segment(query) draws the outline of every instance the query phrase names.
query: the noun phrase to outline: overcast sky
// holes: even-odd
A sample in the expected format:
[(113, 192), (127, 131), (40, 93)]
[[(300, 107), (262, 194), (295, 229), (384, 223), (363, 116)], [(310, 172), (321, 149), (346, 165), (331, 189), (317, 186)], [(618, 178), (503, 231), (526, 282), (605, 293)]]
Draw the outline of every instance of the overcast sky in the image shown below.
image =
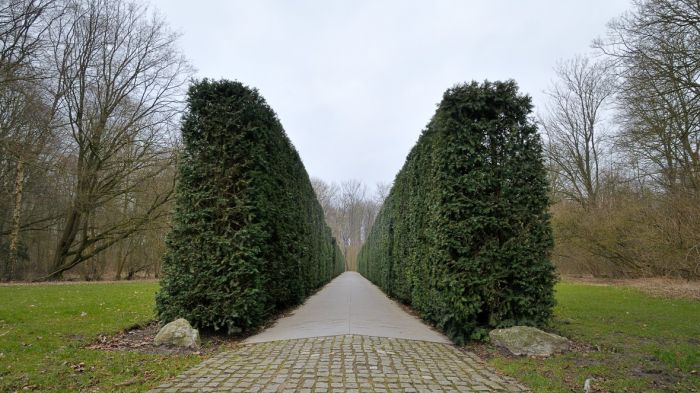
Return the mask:
[(200, 77), (235, 79), (258, 89), (278, 115), (287, 133), (299, 152), (310, 175), (329, 181), (357, 179), (372, 187), (378, 182), (391, 182), (405, 161), (405, 157), (434, 112), (443, 92), (456, 83), (469, 81), (516, 79), (522, 91), (532, 95), (536, 109), (546, 101), (543, 92), (552, 81), (552, 68), (558, 60), (590, 52), (591, 41), (605, 32), (607, 22), (630, 8), (630, 0), (496, 0), (488, 1), (466, 0), (425, 1), (390, 0), (277, 0), (220, 1), (210, 0), (149, 0), (150, 4), (161, 12), (176, 31), (182, 33), (181, 46)]

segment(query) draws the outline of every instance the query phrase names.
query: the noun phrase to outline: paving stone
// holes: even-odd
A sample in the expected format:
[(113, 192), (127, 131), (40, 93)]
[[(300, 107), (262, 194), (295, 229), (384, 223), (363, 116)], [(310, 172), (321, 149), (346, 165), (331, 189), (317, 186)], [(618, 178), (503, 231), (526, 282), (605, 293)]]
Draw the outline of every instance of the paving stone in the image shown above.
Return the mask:
[(308, 338), (243, 345), (232, 351), (221, 353), (154, 389), (151, 393), (218, 392), (301, 392), (305, 393), (364, 392), (530, 392), (527, 388), (511, 378), (499, 374), (473, 354), (461, 351), (452, 345), (434, 342), (353, 335)]

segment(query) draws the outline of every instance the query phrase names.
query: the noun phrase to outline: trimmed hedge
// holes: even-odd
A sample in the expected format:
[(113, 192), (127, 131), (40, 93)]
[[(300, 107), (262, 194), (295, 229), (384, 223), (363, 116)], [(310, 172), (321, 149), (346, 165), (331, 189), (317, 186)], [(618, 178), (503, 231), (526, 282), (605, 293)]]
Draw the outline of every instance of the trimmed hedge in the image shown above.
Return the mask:
[(519, 94), (515, 81), (462, 84), (447, 90), (433, 118), (406, 159), (359, 255), (359, 271), (390, 295), (412, 305), (423, 317), (443, 330), (458, 344), (470, 339), (480, 339), (491, 329), (519, 324), (542, 325), (550, 318), (554, 303), (553, 290), (555, 275), (549, 256), (553, 243), (548, 213), (548, 188), (542, 158), (542, 145), (535, 125), (528, 118), (532, 109), (530, 98)]
[(179, 173), (173, 228), (168, 237), (161, 288), (157, 296), (157, 312), (162, 322), (184, 317), (195, 326), (234, 333), (259, 326), (277, 310), (300, 302), (315, 289), (325, 284), (344, 270), (344, 259), (324, 219), (324, 215), (301, 160), (273, 111), (256, 90), (232, 81), (213, 81), (204, 79), (191, 85), (187, 99), (188, 107), (181, 126), (184, 148), (178, 165)]

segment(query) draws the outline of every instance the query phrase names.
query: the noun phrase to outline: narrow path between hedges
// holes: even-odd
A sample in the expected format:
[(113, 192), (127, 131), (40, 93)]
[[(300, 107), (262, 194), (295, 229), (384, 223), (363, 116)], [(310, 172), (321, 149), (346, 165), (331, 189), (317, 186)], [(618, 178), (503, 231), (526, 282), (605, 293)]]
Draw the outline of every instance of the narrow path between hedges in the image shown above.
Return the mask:
[(279, 319), (273, 326), (258, 334), (249, 338), (238, 349), (219, 354), (160, 386), (151, 392), (443, 392), (523, 392), (528, 390), (513, 379), (501, 375), (474, 355), (456, 348), (447, 338), (404, 310), (358, 273), (346, 271), (309, 299), (290, 315)]
[(444, 343), (450, 343), (448, 338), (424, 324), (421, 320), (409, 314), (361, 275), (355, 272), (345, 272), (338, 277), (309, 299), (289, 316), (281, 318), (270, 328), (247, 339), (245, 343), (252, 343), (303, 338), (343, 335), (347, 334), (408, 339)]

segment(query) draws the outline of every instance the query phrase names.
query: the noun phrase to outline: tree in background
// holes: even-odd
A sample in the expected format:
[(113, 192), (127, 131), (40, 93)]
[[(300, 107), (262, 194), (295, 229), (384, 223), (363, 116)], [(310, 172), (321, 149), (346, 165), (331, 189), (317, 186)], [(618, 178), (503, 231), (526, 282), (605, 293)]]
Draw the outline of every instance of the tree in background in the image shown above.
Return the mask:
[(0, 3), (0, 105), (3, 110), (0, 116), (0, 234), (0, 246), (6, 279), (29, 277), (57, 278), (67, 271), (81, 274), (85, 279), (100, 278), (107, 270), (120, 276), (126, 267), (128, 277), (145, 269), (154, 274), (161, 255), (138, 262), (125, 256), (128, 247), (150, 238), (150, 250), (158, 250), (167, 223), (174, 179), (173, 162), (176, 145), (172, 130), (179, 117), (185, 82), (191, 71), (175, 45), (177, 36), (170, 31), (161, 17), (152, 14), (140, 3), (117, 0), (7, 0)]
[[(555, 259), (560, 271), (567, 273), (585, 273), (613, 277), (676, 276), (697, 279), (700, 275), (700, 97), (700, 3), (687, 0), (644, 0), (634, 2), (633, 10), (611, 22), (606, 36), (593, 42), (607, 66), (602, 78), (618, 88), (613, 100), (614, 131), (608, 134), (607, 150), (597, 152), (603, 161), (609, 163), (601, 173), (596, 206), (582, 209), (569, 203), (580, 200), (565, 192), (570, 182), (562, 182), (563, 187), (558, 187), (560, 202), (553, 207), (556, 240)], [(580, 111), (574, 106), (563, 111), (564, 116), (574, 117)], [(554, 169), (559, 175), (563, 166), (556, 163)], [(567, 153), (565, 149), (553, 149), (556, 154)]]
[(7, 262), (0, 266), (0, 277), (10, 280), (16, 278), (16, 270), (20, 260), (28, 259), (26, 245), (21, 238), (25, 193), (25, 187), (29, 174), (39, 165), (48, 143), (52, 141), (53, 133), (48, 123), (51, 117), (51, 109), (48, 103), (42, 100), (41, 71), (37, 66), (37, 60), (45, 46), (42, 37), (50, 24), (46, 15), (53, 11), (53, 1), (44, 1), (13, 0), (0, 2), (0, 154), (2, 166), (0, 170), (0, 181), (4, 180), (10, 187), (8, 192), (11, 215), (7, 242), (0, 241), (0, 259)]
[(562, 63), (555, 69), (557, 80), (547, 92), (550, 99), (545, 113), (540, 119), (546, 138), (546, 155), (557, 178), (558, 191), (585, 208), (597, 206), (602, 180), (603, 160), (608, 157), (606, 135), (609, 131), (605, 122), (605, 112), (611, 105), (615, 88), (615, 80), (610, 70), (611, 66), (605, 62), (591, 62), (587, 57), (578, 57)]
[[(62, 223), (61, 234), (57, 244), (49, 277), (53, 278), (139, 231), (150, 221), (165, 213), (162, 208), (170, 198), (170, 189), (160, 196), (138, 193), (139, 187), (164, 173), (170, 166), (171, 154), (168, 128), (176, 118), (178, 101), (189, 72), (186, 62), (175, 46), (176, 37), (158, 17), (150, 19), (144, 7), (135, 3), (112, 0), (90, 0), (67, 7), (66, 16), (52, 33), (57, 37), (55, 71), (57, 80), (54, 95), (60, 97), (61, 114), (65, 119), (71, 135), (70, 147), (77, 158), (75, 183), (73, 188), (71, 206)], [(102, 208), (113, 203), (122, 204), (122, 215), (102, 226), (95, 225)], [(147, 207), (137, 213), (130, 205), (139, 197)]]
[(596, 41), (596, 46), (616, 62), (622, 88), (621, 101), (621, 114), (625, 125), (622, 137), (625, 145), (640, 162), (643, 171), (670, 192), (681, 191), (698, 195), (700, 188), (700, 41), (700, 3), (688, 0), (648, 0), (635, 2), (635, 10), (612, 22), (606, 39)]
[(346, 260), (346, 270), (357, 271), (357, 258), (359, 251), (369, 235), (370, 230), (386, 196), (390, 187), (383, 183), (378, 183), (374, 194), (369, 194), (366, 185), (356, 180), (343, 181), (339, 184), (335, 183), (327, 183), (317, 178), (311, 178), (312, 184), (323, 209), (326, 221), (330, 227), (335, 238), (339, 240), (341, 249)]

